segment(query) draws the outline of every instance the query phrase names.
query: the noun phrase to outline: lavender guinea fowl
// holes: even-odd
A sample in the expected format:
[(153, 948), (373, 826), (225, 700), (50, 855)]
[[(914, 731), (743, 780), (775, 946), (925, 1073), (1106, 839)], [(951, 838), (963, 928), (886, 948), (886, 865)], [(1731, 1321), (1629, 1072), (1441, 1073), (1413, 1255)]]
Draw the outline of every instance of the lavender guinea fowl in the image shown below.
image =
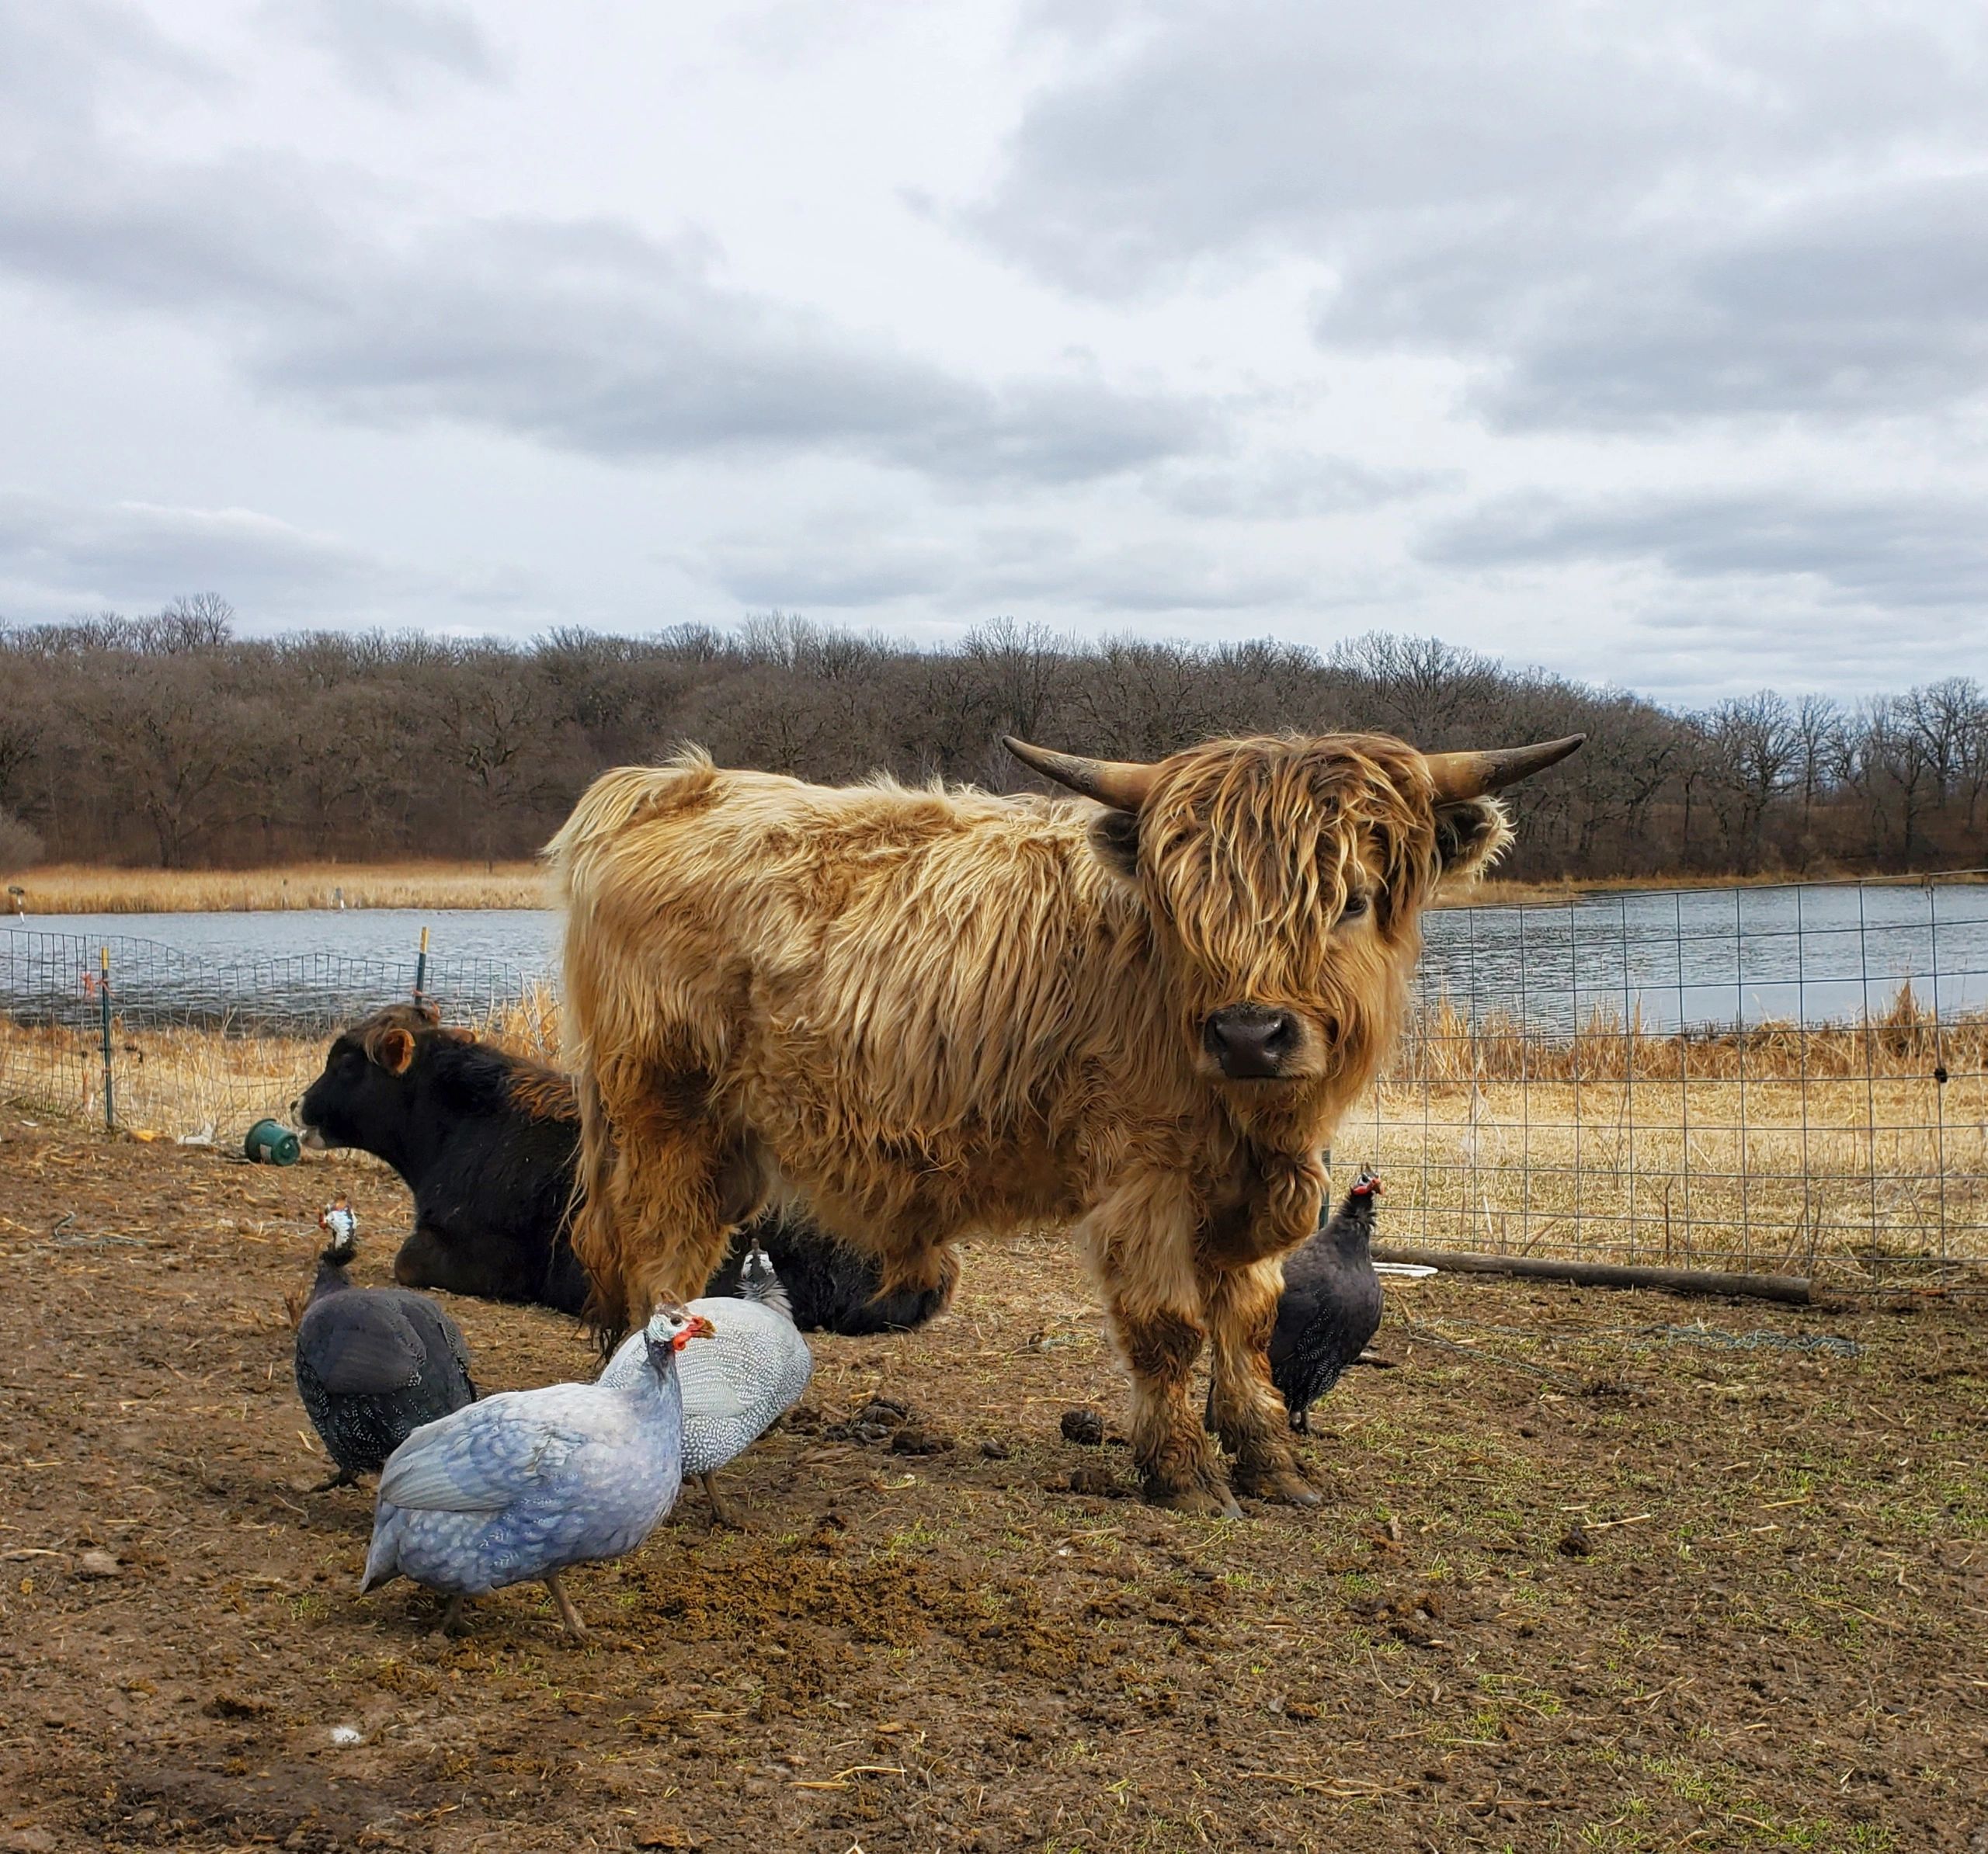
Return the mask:
[[(715, 1521), (735, 1524), (713, 1479), (717, 1470), (733, 1460), (800, 1400), (812, 1378), (812, 1356), (795, 1324), (787, 1294), (766, 1252), (756, 1240), (750, 1246), (739, 1270), (737, 1297), (710, 1297), (690, 1302), (689, 1311), (707, 1318), (715, 1331), (711, 1339), (686, 1354), (679, 1367), (683, 1403), (684, 1476), (700, 1481)], [(638, 1335), (624, 1342), (600, 1377), (601, 1384), (621, 1383), (641, 1366)]]
[(346, 1271), (357, 1254), (356, 1219), (342, 1197), (321, 1214), (319, 1224), (331, 1235), (295, 1336), (294, 1372), (300, 1398), (338, 1470), (314, 1491), (353, 1484), (358, 1475), (378, 1472), (389, 1456), (416, 1429), (473, 1401), (476, 1395), (466, 1343), (454, 1322), (430, 1298), (401, 1288), (363, 1289), (353, 1286)]
[(1336, 1210), (1318, 1232), (1284, 1260), (1284, 1284), (1268, 1350), (1272, 1380), (1284, 1399), (1293, 1429), (1309, 1434), (1311, 1404), (1327, 1394), (1370, 1342), (1381, 1323), (1383, 1293), (1369, 1252), (1381, 1181), (1364, 1165)]
[(565, 1567), (617, 1557), (639, 1545), (673, 1504), (681, 1484), (683, 1429), (677, 1357), (689, 1341), (711, 1335), (711, 1322), (676, 1307), (659, 1307), (640, 1335), (641, 1363), (623, 1384), (564, 1384), (493, 1395), (417, 1431), (394, 1453), (383, 1472), (362, 1592), (404, 1575), (451, 1598), (441, 1626), (456, 1627), (465, 1598), (533, 1579), (546, 1583), (570, 1636), (582, 1640), (586, 1633), (560, 1580)]

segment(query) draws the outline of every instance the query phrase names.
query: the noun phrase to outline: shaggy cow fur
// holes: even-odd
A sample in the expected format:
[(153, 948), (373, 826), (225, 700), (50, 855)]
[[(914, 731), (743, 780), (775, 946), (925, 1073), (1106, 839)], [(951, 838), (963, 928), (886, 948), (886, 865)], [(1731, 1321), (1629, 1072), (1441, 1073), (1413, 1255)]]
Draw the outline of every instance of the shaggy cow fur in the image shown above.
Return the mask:
[[(1264, 1356), (1281, 1284), (1279, 1257), (1316, 1228), (1325, 1179), (1319, 1154), (1390, 1046), (1420, 944), (1418, 915), (1441, 878), (1479, 871), (1510, 834), (1490, 790), (1579, 744), (1504, 755), (1425, 755), (1395, 739), (1351, 735), (1216, 741), (1145, 768), (1070, 760), (1016, 745), (1030, 763), (1104, 804), (874, 783), (832, 790), (764, 773), (721, 771), (694, 751), (661, 768), (617, 769), (596, 780), (549, 849), (564, 892), (568, 1063), (579, 1074), (582, 1135), (575, 1245), (596, 1282), (596, 1314), (610, 1325), (697, 1290), (735, 1228), (775, 1191), (798, 1190), (825, 1226), (882, 1261), (887, 1286), (933, 1282), (947, 1245), (965, 1234), (1069, 1222), (1087, 1252), (1135, 1385), (1133, 1446), (1149, 1498), (1194, 1511), (1234, 1511), (1231, 1489), (1312, 1503)], [(1237, 1020), (1277, 1024), (1273, 1067), (1236, 1079), (1224, 1040)], [(1212, 1343), (1215, 1425), (1234, 1464), (1225, 1478), (1192, 1406), (1188, 1382), (1204, 1343)]]

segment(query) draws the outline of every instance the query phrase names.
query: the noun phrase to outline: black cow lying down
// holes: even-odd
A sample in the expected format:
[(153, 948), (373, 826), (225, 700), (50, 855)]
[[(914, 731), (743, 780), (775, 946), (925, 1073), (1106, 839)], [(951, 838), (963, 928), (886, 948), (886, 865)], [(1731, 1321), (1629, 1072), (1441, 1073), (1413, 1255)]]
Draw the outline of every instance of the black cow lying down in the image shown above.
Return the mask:
[[(356, 1147), (381, 1158), (399, 1174), (415, 1197), (415, 1227), (394, 1258), (394, 1276), (403, 1286), (546, 1305), (575, 1315), (583, 1311), (590, 1285), (569, 1244), (568, 1224), (579, 1121), (570, 1079), (563, 1074), (443, 1026), (430, 1006), (396, 1004), (346, 1029), (332, 1045), (324, 1070), (294, 1106), (310, 1146)], [(935, 1290), (878, 1296), (875, 1263), (837, 1245), (803, 1214), (771, 1212), (747, 1229), (707, 1288), (713, 1294), (733, 1292), (747, 1239), (756, 1237), (774, 1262), (801, 1328), (862, 1335), (920, 1326), (949, 1303), (957, 1269)]]

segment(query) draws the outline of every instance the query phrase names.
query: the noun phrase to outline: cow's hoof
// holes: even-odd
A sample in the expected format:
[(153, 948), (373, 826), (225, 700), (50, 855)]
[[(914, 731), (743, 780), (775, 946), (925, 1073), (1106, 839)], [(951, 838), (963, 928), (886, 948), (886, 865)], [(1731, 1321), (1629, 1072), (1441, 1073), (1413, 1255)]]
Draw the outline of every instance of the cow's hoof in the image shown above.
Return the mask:
[(1242, 1512), (1232, 1493), (1225, 1487), (1193, 1484), (1180, 1487), (1149, 1486), (1143, 1495), (1147, 1503), (1194, 1517), (1211, 1519), (1240, 1518)]
[(1277, 1467), (1250, 1471), (1239, 1469), (1233, 1475), (1237, 1490), (1252, 1497), (1314, 1509), (1322, 1503), (1322, 1494), (1295, 1467)]

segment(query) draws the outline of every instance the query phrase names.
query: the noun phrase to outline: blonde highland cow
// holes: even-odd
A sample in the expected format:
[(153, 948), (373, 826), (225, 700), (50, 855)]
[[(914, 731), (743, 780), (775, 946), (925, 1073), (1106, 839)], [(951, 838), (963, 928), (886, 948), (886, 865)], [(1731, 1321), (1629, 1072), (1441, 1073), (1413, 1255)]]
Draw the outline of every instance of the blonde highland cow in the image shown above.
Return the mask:
[[(802, 1197), (825, 1227), (881, 1261), (887, 1286), (931, 1284), (961, 1236), (1067, 1223), (1090, 1260), (1134, 1387), (1133, 1447), (1148, 1498), (1194, 1512), (1236, 1512), (1232, 1492), (1315, 1504), (1267, 1363), (1284, 1255), (1315, 1229), (1326, 1182), (1320, 1153), (1390, 1047), (1420, 946), (1419, 915), (1440, 882), (1480, 872), (1511, 834), (1494, 791), (1573, 752), (1580, 737), (1505, 752), (1427, 754), (1385, 736), (1217, 740), (1150, 765), (1089, 761), (1008, 741), (1024, 763), (1082, 798), (1010, 797), (877, 782), (843, 790), (714, 766), (700, 752), (598, 779), (550, 847), (566, 908), (565, 1001), (583, 1123), (575, 1245), (595, 1282), (596, 1321), (613, 1328), (699, 1290), (735, 1228), (776, 1194)], [(1204, 1343), (1212, 1349), (1212, 1409), (1229, 1474), (1207, 1437), (1190, 1380)]]

